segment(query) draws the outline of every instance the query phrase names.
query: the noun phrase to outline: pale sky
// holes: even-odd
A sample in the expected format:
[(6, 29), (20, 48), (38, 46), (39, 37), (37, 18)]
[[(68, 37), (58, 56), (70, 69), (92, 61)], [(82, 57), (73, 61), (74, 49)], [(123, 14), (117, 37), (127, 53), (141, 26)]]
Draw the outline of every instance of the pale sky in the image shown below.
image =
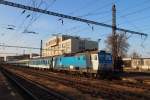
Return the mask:
[[(100, 43), (100, 49), (105, 49), (105, 42), (106, 38), (110, 33), (111, 35), (111, 29), (105, 27), (99, 26), (94, 25), (89, 25), (85, 23), (74, 21), (66, 19), (63, 19), (64, 25), (62, 25), (62, 24), (58, 17), (35, 13), (28, 11), (27, 11), (23, 14), (21, 14), (23, 10), (21, 9), (11, 7), (3, 5), (0, 5), (0, 44), (11, 45), (23, 46), (34, 47), (40, 47), (40, 41), (41, 39), (45, 41), (49, 38), (50, 38), (52, 34), (59, 33), (73, 35), (82, 36), (80, 37), (90, 38), (97, 41), (100, 37), (102, 40)], [(119, 27), (136, 31), (146, 33), (150, 35), (150, 0), (42, 0), (46, 2), (46, 4), (42, 3), (41, 8), (45, 9), (45, 7), (49, 7), (49, 9), (48, 10), (74, 16), (79, 16), (83, 18), (92, 20), (105, 23), (111, 25), (111, 12), (112, 4), (114, 3), (116, 4), (117, 14), (117, 23), (118, 27)], [(128, 52), (129, 54), (134, 51), (138, 52), (138, 53), (142, 54), (143, 57), (150, 57), (150, 38), (149, 36), (145, 39), (138, 35), (132, 35), (129, 33), (126, 35), (131, 36), (128, 40), (130, 47)], [(21, 54), (25, 51), (25, 53), (34, 52), (39, 52), (39, 50), (20, 49), (14, 48), (8, 48), (0, 47), (0, 56), (1, 56), (5, 55), (1, 53), (5, 53), (14, 54), (14, 53)], [(32, 34), (22, 33), (27, 26), (31, 22), (32, 16), (26, 18), (29, 14), (34, 16), (32, 17), (36, 18), (37, 16), (37, 19), (33, 24), (28, 27), (28, 30), (34, 31), (40, 34)], [(32, 4), (34, 0), (9, 0), (8, 1), (16, 2), (22, 4), (34, 6), (30, 4)], [(13, 30), (8, 30), (8, 25), (15, 25), (17, 29)], [(95, 28), (92, 32), (92, 26)], [(36, 1), (41, 1), (39, 0), (35, 0)]]

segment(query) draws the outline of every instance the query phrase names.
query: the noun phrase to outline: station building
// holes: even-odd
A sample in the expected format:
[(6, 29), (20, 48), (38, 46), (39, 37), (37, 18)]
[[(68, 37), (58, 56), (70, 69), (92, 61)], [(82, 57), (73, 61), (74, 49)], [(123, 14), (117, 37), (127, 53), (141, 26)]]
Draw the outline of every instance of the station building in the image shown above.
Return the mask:
[(54, 56), (66, 54), (70, 54), (75, 53), (93, 50), (98, 50), (98, 43), (97, 41), (93, 41), (89, 39), (84, 39), (79, 37), (67, 35), (57, 35), (59, 36), (55, 36), (51, 38), (47, 41), (46, 42), (44, 46), (44, 48), (42, 52), (43, 57)]
[(137, 69), (139, 69), (150, 70), (150, 58), (134, 58), (133, 60), (132, 58), (131, 66), (132, 64), (132, 68)]
[(130, 68), (136, 70), (136, 69), (139, 70), (150, 70), (150, 58), (123, 58), (124, 63), (124, 67)]

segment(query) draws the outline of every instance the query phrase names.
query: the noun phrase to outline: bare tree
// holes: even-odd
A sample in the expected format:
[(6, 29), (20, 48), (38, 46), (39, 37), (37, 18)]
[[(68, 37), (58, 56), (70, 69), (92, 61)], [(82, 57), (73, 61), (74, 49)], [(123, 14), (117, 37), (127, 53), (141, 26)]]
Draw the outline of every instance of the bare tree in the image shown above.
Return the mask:
[[(128, 43), (126, 35), (122, 33), (116, 35), (117, 43), (117, 48), (118, 56), (125, 57), (127, 54), (127, 52), (129, 48), (129, 43)], [(111, 51), (112, 51), (113, 39), (112, 35), (109, 35), (106, 40), (105, 42), (106, 42), (108, 50)]]

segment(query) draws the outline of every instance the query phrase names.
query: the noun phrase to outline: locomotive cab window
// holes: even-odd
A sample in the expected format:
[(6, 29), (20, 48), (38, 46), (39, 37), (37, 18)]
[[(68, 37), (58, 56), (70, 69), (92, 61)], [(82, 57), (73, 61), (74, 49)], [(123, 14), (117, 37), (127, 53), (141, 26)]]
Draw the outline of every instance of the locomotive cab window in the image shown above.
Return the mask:
[(97, 55), (95, 55), (94, 58), (94, 60), (97, 60)]

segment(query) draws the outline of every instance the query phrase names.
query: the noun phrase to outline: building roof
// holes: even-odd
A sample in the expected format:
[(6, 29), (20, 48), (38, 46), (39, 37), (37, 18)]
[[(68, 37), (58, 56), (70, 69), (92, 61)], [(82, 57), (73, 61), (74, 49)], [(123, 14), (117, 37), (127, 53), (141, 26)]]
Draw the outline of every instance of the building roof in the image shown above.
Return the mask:
[(63, 34), (57, 34), (59, 35), (55, 34), (53, 34), (55, 35), (49, 38), (48, 39), (46, 42), (56, 39), (58, 36), (58, 38), (62, 37), (66, 38), (64, 37), (67, 37), (67, 39), (76, 39), (90, 41), (95, 41), (90, 39), (91, 38), (82, 38), (78, 36), (67, 35)]
[(150, 58), (131, 58), (134, 59), (150, 59)]

